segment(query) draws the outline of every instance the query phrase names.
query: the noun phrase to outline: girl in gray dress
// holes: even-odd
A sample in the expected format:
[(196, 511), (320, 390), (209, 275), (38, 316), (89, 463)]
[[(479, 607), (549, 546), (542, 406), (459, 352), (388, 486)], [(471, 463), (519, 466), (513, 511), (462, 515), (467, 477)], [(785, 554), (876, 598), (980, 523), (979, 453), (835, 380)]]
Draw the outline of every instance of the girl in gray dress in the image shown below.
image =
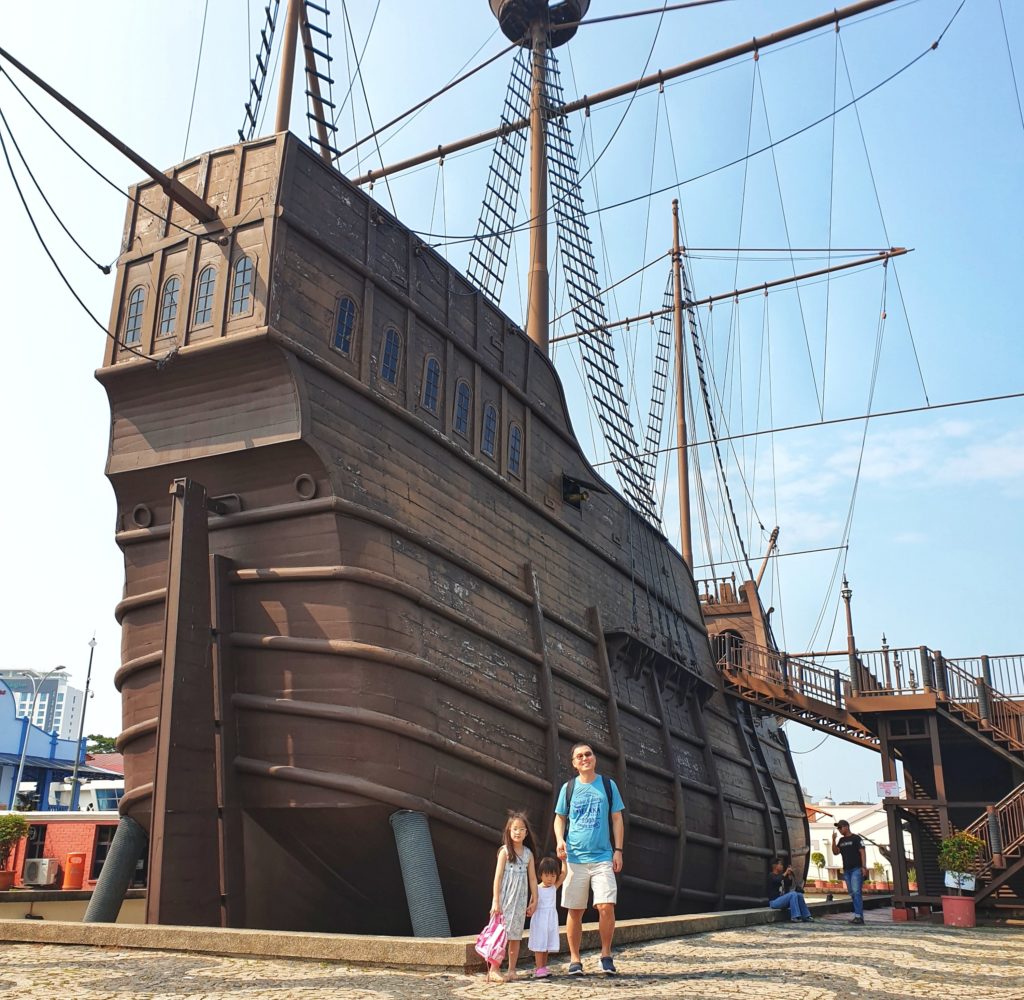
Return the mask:
[(488, 980), (495, 982), (514, 979), (526, 917), (533, 914), (537, 901), (537, 880), (534, 859), (535, 843), (525, 813), (513, 812), (509, 816), (504, 829), (502, 847), (498, 850), (490, 914), (502, 914), (508, 936), (508, 972), (506, 977), (501, 976), (499, 963), (489, 963)]

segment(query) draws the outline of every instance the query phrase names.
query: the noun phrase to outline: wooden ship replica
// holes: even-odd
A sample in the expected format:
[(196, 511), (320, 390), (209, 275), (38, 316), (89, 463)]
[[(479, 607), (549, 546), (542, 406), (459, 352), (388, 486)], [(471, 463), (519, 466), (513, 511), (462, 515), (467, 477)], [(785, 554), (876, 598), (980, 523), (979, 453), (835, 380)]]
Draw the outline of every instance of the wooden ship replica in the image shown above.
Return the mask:
[[(620, 915), (641, 916), (757, 905), (770, 858), (782, 854), (803, 874), (809, 853), (806, 815), (791, 756), (774, 718), (724, 683), (708, 640), (723, 630), (769, 642), (753, 582), (728, 608), (699, 598), (688, 561), (666, 541), (625, 448), (617, 456), (624, 497), (584, 458), (548, 351), (546, 192), (552, 123), (543, 100), (553, 49), (571, 37), (588, 1), (490, 0), (507, 37), (521, 42), (531, 70), (531, 290), (526, 331), (364, 191), (333, 168), (329, 136), (314, 150), (288, 133), (286, 83), (275, 133), (194, 157), (132, 189), (110, 321), (114, 333), (99, 375), (112, 407), (108, 475), (115, 491), (125, 570), (122, 663), (116, 679), (123, 698), (126, 820), (148, 835), (124, 851), (149, 852), (148, 922), (376, 933), (465, 933), (480, 926), (506, 810), (525, 807), (550, 850), (549, 821), (573, 740), (587, 739), (622, 790), (629, 810)], [(304, 4), (292, 1), (286, 23), (285, 64), (299, 34), (307, 38), (307, 81), (317, 90)], [(440, 884), (443, 912), (417, 916), (418, 884)]]

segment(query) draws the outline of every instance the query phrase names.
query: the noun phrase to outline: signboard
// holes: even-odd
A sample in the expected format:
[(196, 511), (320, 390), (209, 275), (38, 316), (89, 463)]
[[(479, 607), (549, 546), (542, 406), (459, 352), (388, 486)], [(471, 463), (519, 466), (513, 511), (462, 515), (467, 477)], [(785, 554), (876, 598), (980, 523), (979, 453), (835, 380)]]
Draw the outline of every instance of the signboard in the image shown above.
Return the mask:
[(876, 784), (876, 792), (878, 796), (883, 798), (890, 797), (898, 797), (900, 789), (898, 781), (878, 781)]
[(958, 888), (965, 891), (973, 892), (975, 888), (975, 876), (970, 874), (945, 871), (944, 885), (949, 888)]

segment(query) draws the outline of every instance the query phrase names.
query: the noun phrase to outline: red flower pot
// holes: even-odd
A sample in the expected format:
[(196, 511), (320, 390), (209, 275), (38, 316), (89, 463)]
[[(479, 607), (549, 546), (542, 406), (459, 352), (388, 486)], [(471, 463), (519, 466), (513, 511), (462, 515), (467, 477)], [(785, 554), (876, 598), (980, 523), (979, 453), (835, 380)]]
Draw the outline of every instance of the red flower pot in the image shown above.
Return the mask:
[(945, 925), (959, 927), (976, 927), (975, 902), (973, 896), (958, 896), (942, 895), (943, 921)]

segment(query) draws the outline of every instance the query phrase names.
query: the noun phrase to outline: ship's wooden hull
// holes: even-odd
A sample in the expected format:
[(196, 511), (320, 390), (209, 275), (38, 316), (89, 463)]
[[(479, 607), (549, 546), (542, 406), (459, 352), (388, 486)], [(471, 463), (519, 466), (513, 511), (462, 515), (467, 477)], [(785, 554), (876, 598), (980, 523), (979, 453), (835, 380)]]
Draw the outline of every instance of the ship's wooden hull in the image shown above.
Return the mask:
[[(215, 773), (223, 922), (259, 927), (402, 933), (410, 929), (389, 816), (406, 807), (428, 815), (452, 929), (468, 933), (486, 917), (494, 856), (507, 809), (526, 808), (550, 848), (550, 815), (573, 740), (587, 739), (622, 790), (630, 817), (619, 913), (630, 916), (749, 905), (762, 897), (767, 861), (778, 852), (806, 860), (806, 823), (791, 760), (769, 721), (723, 691), (712, 661), (692, 579), (666, 540), (611, 491), (595, 492), (577, 509), (563, 501), (563, 477), (600, 483), (575, 442), (555, 371), (515, 327), (440, 259), (292, 139), (282, 136), (217, 152), (178, 171), (234, 224), (226, 247), (156, 226), (139, 210), (130, 211), (112, 321), (120, 330), (133, 288), (149, 289), (143, 348), (160, 351), (158, 301), (168, 275), (179, 274), (184, 288), (173, 361), (157, 368), (112, 347), (101, 375), (112, 404), (109, 474), (116, 491), (126, 569), (121, 672), (127, 812), (150, 829), (161, 780), (187, 785), (189, 774), (168, 774), (168, 614), (182, 615), (170, 520), (169, 482), (188, 477), (220, 501), (209, 518), (211, 694), (180, 702), (173, 725), (213, 725), (208, 766)], [(247, 316), (232, 316), (228, 286), (242, 252), (255, 259), (255, 299)], [(191, 290), (200, 269), (213, 263), (220, 279), (210, 326), (196, 324)], [(355, 336), (347, 354), (330, 347), (341, 295), (359, 304)], [(382, 375), (382, 344), (388, 328), (400, 335), (400, 368), (393, 383)], [(424, 403), (423, 378), (430, 357), (442, 366), (437, 412)], [(465, 437), (454, 424), (458, 381), (471, 388), (471, 422)], [(498, 447), (482, 447), (481, 423), (488, 404), (498, 413)], [(523, 432), (518, 468), (507, 443), (513, 425)], [(162, 210), (159, 194), (146, 185), (136, 192), (143, 203)]]

